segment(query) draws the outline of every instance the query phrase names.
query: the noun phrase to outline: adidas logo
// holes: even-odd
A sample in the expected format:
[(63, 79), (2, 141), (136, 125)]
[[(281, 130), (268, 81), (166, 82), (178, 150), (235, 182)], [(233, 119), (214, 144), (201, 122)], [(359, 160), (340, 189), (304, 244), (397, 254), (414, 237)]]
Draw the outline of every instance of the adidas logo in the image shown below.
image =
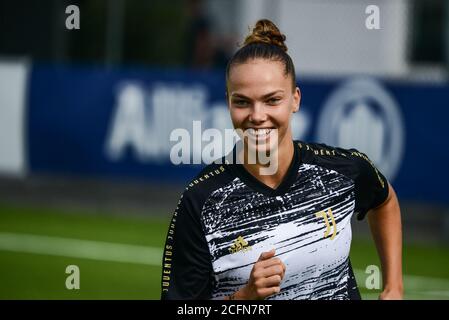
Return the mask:
[(251, 250), (252, 248), (253, 247), (249, 246), (247, 241), (241, 236), (239, 236), (233, 243), (229, 249), (228, 249), (231, 254), (241, 251), (245, 252)]

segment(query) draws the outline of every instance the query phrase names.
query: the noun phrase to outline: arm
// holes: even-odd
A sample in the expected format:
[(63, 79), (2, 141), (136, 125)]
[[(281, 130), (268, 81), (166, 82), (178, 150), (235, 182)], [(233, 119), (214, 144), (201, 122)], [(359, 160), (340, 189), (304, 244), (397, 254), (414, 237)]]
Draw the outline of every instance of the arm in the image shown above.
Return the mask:
[(198, 201), (194, 201), (191, 194), (184, 193), (173, 215), (167, 235), (164, 251), (162, 266), (162, 275), (161, 300), (200, 299), (210, 299), (212, 288), (212, 266), (208, 246), (201, 225), (199, 218), (199, 211), (197, 207)]
[(395, 192), (391, 185), (389, 185), (389, 196), (381, 205), (369, 211), (368, 215), (368, 219), (372, 235), (380, 258), (383, 278), (383, 291), (378, 299), (384, 300), (389, 299), (403, 299), (402, 262), (402, 233), (400, 209), (397, 197)]

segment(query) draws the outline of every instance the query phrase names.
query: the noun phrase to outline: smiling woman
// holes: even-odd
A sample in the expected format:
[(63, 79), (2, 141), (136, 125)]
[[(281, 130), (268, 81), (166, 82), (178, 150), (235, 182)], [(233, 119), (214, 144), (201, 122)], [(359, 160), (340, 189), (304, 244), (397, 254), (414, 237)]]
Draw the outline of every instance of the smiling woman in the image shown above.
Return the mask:
[[(360, 220), (368, 214), (370, 225), (382, 264), (384, 290), (380, 297), (398, 299), (402, 297), (401, 225), (399, 205), (395, 193), (386, 179), (364, 154), (354, 149), (347, 150), (326, 145), (292, 140), (291, 115), (299, 110), (301, 94), (296, 84), (294, 67), (284, 42), (286, 38), (270, 20), (259, 20), (244, 44), (230, 60), (227, 69), (227, 101), (233, 125), (242, 138), (231, 154), (205, 168), (186, 188), (175, 211), (169, 229), (164, 250), (161, 299), (360, 299), (359, 293), (349, 258), (351, 242), (351, 217), (356, 214)], [(267, 174), (263, 169), (272, 164), (260, 161), (260, 152), (269, 154), (269, 161), (275, 163), (276, 170)], [(249, 161), (253, 152), (257, 154), (256, 161)]]
[[(274, 24), (267, 20), (261, 20), (256, 25), (252, 33), (246, 37), (243, 47), (229, 61), (226, 71), (227, 98), (232, 121), (235, 129), (241, 129), (242, 137), (246, 146), (242, 162), (253, 165), (247, 168), (251, 171), (258, 171), (256, 163), (250, 163), (248, 152), (263, 151), (270, 153), (270, 160), (280, 163), (288, 163), (293, 154), (291, 146), (292, 136), (290, 125), (291, 114), (298, 111), (300, 100), (300, 90), (296, 85), (294, 64), (287, 53), (287, 48), (284, 43), (285, 37)], [(286, 171), (286, 167), (280, 167), (278, 173), (281, 177)]]

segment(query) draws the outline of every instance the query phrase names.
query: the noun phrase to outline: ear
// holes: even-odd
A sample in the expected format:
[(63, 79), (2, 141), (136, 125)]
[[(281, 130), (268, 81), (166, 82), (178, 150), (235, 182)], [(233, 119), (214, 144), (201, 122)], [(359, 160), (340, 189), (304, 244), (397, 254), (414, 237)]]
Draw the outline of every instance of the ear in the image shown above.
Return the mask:
[(299, 88), (300, 87), (296, 87), (293, 96), (293, 113), (295, 113), (299, 111), (301, 98), (301, 92)]
[(229, 99), (228, 90), (226, 86), (225, 96), (226, 100), (226, 104), (228, 108), (229, 110), (230, 108), (230, 103)]

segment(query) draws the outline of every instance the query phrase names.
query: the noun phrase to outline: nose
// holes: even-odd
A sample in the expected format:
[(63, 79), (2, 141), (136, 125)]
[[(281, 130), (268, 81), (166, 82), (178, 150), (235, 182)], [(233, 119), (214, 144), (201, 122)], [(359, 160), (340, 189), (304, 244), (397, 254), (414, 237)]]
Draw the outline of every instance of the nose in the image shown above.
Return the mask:
[(249, 117), (249, 121), (255, 124), (259, 124), (262, 123), (267, 120), (267, 116), (265, 112), (264, 108), (261, 104), (255, 103), (251, 109), (251, 111)]

